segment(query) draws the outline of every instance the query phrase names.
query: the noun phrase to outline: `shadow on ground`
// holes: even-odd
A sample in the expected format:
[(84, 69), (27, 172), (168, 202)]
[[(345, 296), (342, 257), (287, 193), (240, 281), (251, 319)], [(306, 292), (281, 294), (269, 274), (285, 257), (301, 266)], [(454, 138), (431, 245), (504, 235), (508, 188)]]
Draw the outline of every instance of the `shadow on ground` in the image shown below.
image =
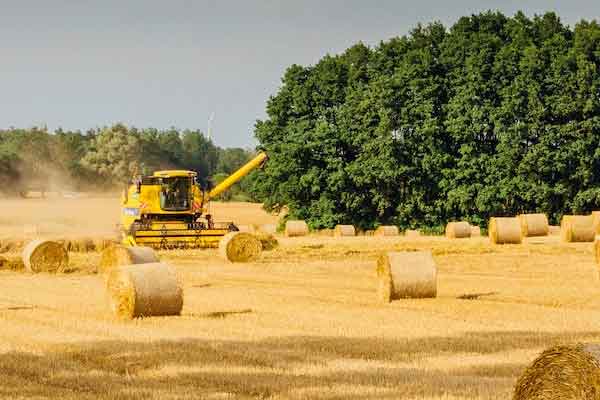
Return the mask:
[(469, 333), (459, 337), (440, 337), (406, 340), (379, 339), (356, 339), (329, 337), (295, 337), (273, 338), (255, 342), (187, 340), (134, 343), (123, 341), (92, 342), (56, 346), (43, 355), (17, 352), (0, 354), (0, 398), (95, 398), (108, 399), (185, 398), (317, 398), (325, 399), (372, 398), (416, 398), (444, 396), (479, 399), (509, 398), (513, 384), (526, 363), (489, 363), (469, 365), (457, 357), (456, 365), (437, 367), (428, 363), (429, 357), (448, 357), (465, 353), (486, 355), (511, 350), (545, 347), (559, 343), (587, 340), (600, 337), (600, 331), (565, 335), (528, 332), (492, 332), (488, 333)]

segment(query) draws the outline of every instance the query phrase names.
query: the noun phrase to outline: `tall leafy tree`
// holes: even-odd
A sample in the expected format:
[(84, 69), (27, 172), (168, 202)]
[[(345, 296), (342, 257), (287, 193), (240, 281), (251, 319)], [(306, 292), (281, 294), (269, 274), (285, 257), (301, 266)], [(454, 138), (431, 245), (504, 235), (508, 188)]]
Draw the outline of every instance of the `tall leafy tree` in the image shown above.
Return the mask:
[(99, 133), (93, 140), (89, 151), (82, 160), (84, 166), (102, 177), (118, 182), (126, 182), (136, 173), (140, 173), (141, 165), (141, 161), (139, 152), (140, 146), (140, 140), (138, 131), (131, 131), (125, 126), (121, 124), (118, 124), (102, 129)]
[(312, 227), (331, 227), (338, 223), (351, 223), (364, 228), (390, 222), (402, 227), (441, 226), (451, 219), (466, 219), (481, 225), (491, 216), (537, 211), (548, 213), (554, 222), (565, 212), (582, 212), (600, 208), (600, 124), (600, 70), (598, 22), (580, 21), (573, 30), (563, 24), (554, 12), (529, 18), (520, 12), (510, 18), (496, 11), (464, 17), (448, 29), (438, 23), (417, 26), (409, 35), (384, 42), (371, 49), (359, 43), (339, 55), (327, 55), (313, 66), (292, 65), (284, 74), (280, 90), (267, 101), (267, 118), (256, 123), (255, 135), (270, 157), (264, 174), (256, 174), (252, 191), (271, 210), (288, 209), (290, 217), (307, 219)]

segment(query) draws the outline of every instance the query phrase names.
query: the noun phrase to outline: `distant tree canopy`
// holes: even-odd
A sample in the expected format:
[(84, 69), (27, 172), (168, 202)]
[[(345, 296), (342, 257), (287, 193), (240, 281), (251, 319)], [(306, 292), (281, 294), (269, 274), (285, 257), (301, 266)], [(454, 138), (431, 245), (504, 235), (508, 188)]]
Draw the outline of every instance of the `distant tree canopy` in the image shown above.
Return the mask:
[(554, 12), (530, 18), (519, 12), (512, 19), (495, 11), (462, 18), (448, 30), (438, 22), (416, 27), (408, 36), (394, 38), (371, 49), (360, 42), (338, 56), (326, 56), (313, 66), (291, 65), (284, 74), (279, 91), (268, 100), (266, 120), (256, 122), (255, 135), (270, 157), (263, 174), (254, 176), (253, 195), (265, 201), (266, 209), (277, 210), (287, 206), (291, 218), (306, 219), (313, 228), (331, 227), (339, 223), (351, 223), (364, 228), (379, 224), (394, 224), (406, 228), (441, 226), (451, 220), (464, 219), (484, 225), (489, 217), (536, 211), (548, 213), (554, 222), (564, 213), (589, 211), (600, 208), (600, 27), (597, 21), (581, 21), (572, 29), (562, 24)]
[[(181, 131), (175, 130), (139, 129), (121, 124), (90, 130), (85, 133), (63, 131), (49, 132), (44, 128), (0, 130), (0, 183), (5, 194), (13, 195), (26, 190), (93, 190), (120, 186), (128, 182), (134, 173), (149, 174), (158, 169), (189, 169), (198, 172), (202, 183), (206, 184), (208, 180), (215, 181), (218, 174), (229, 174), (251, 158), (253, 152), (243, 149), (223, 149), (216, 146), (200, 132), (188, 130)], [(238, 185), (232, 188), (239, 197), (245, 191)]]

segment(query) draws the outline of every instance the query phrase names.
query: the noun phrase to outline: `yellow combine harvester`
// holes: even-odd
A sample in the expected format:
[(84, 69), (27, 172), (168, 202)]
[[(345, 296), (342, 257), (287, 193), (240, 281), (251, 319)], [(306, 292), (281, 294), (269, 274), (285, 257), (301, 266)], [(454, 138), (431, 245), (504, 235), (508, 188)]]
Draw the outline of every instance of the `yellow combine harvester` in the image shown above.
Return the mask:
[(127, 190), (123, 192), (120, 230), (123, 244), (133, 246), (147, 246), (157, 248), (191, 248), (218, 247), (219, 240), (228, 232), (239, 230), (233, 222), (214, 222), (209, 210), (210, 200), (226, 190), (253, 170), (261, 166), (268, 157), (262, 152), (207, 193), (198, 185), (196, 172), (184, 170), (172, 170), (158, 171), (148, 177), (136, 177)]

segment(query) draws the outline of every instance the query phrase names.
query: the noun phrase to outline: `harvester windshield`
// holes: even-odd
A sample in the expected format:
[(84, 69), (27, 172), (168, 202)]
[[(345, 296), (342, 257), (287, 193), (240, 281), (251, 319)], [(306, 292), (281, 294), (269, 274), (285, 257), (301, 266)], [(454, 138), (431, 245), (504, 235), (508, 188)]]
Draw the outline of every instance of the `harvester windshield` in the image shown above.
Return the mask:
[(161, 189), (160, 194), (160, 206), (162, 210), (171, 211), (185, 211), (190, 209), (191, 205), (191, 187), (193, 182), (191, 177), (185, 177), (179, 176), (177, 177), (170, 177), (160, 178)]

